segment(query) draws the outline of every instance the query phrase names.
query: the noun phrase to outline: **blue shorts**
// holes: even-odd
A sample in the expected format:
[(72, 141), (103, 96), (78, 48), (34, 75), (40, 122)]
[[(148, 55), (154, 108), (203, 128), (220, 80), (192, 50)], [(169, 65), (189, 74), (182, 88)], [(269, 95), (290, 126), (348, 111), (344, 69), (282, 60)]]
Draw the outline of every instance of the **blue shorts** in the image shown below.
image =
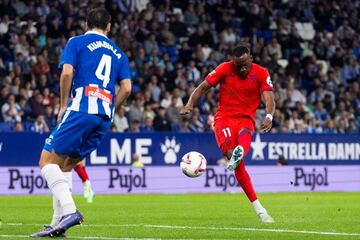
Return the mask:
[(92, 151), (96, 149), (105, 134), (108, 132), (111, 125), (111, 121), (106, 116), (96, 115), (72, 111), (66, 111), (62, 118), (61, 122), (56, 126), (48, 138), (47, 138), (43, 149), (50, 152), (54, 151), (59, 155), (64, 155), (73, 158), (83, 158), (89, 155)]

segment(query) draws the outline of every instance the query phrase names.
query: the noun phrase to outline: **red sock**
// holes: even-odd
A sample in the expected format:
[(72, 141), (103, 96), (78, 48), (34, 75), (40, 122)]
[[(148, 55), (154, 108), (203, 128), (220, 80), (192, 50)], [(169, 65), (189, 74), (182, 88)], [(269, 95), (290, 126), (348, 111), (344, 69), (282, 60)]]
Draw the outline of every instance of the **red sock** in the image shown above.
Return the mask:
[[(252, 184), (250, 177), (247, 172), (245, 168), (245, 164), (242, 160), (239, 165), (235, 170), (235, 175), (238, 182), (247, 196), (251, 203), (252, 202), (258, 199), (257, 198), (257, 197)], [(242, 146), (244, 150), (244, 158), (248, 152), (250, 148), (251, 140), (251, 132), (246, 130), (244, 130), (239, 133), (238, 140), (238, 145)]]
[(89, 180), (88, 174), (87, 173), (85, 167), (83, 167), (78, 165), (74, 167), (74, 169), (77, 173), (80, 178), (81, 178), (82, 182), (84, 182), (88, 180)]
[(250, 178), (245, 168), (245, 166), (244, 161), (241, 161), (241, 162), (237, 168), (235, 170), (235, 175), (238, 182), (247, 196), (251, 203), (252, 202), (258, 199), (255, 192)]

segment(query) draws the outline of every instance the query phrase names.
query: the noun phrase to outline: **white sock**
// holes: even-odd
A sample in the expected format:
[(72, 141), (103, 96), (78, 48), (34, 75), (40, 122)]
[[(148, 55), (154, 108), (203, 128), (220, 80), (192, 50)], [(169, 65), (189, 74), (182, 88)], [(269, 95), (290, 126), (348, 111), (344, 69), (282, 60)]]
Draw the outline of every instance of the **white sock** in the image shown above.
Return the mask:
[(262, 213), (266, 213), (266, 209), (262, 206), (259, 200), (258, 199), (254, 201), (253, 200), (252, 204), (257, 214)]
[(53, 210), (54, 210), (52, 219), (50, 225), (51, 227), (55, 227), (59, 222), (63, 214), (62, 212), (62, 208), (60, 204), (60, 201), (53, 195), (52, 199), (53, 201)]
[[(58, 224), (60, 220), (63, 215), (62, 207), (61, 206), (60, 201), (53, 196), (53, 211), (54, 209), (52, 220), (50, 224), (50, 226), (54, 227)], [(63, 172), (64, 175), (68, 183), (70, 192), (72, 192), (72, 172)]]
[(46, 164), (41, 170), (42, 174), (45, 178), (52, 193), (55, 197), (55, 198), (59, 200), (63, 211), (63, 215), (65, 215), (76, 212), (76, 207), (72, 197), (69, 189), (69, 185), (64, 175), (57, 164)]
[(67, 180), (69, 187), (70, 192), (72, 192), (72, 184), (73, 186), (72, 179), (72, 172), (63, 172), (64, 175), (66, 180)]

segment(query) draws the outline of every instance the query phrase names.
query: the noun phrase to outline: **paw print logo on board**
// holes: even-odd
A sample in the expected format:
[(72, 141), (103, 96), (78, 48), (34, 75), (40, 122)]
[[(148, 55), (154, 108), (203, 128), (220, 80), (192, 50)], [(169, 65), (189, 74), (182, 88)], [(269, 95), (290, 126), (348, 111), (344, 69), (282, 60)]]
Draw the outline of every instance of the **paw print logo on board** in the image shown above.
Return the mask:
[(177, 154), (180, 150), (180, 144), (181, 143), (177, 144), (174, 136), (171, 140), (167, 137), (164, 143), (160, 143), (162, 153), (164, 153), (164, 162), (167, 164), (172, 164), (176, 163), (177, 159)]

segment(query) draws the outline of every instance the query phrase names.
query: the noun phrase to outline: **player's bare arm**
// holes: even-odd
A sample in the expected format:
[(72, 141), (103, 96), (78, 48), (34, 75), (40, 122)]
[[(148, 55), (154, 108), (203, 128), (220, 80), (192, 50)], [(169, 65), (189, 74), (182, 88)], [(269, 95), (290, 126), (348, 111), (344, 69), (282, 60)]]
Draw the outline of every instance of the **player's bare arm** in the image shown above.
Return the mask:
[(272, 126), (272, 116), (274, 115), (275, 111), (275, 104), (274, 95), (272, 91), (264, 91), (262, 94), (266, 106), (266, 110), (267, 114), (261, 125), (261, 131), (267, 132), (271, 130)]
[(187, 114), (193, 111), (193, 108), (200, 98), (200, 97), (210, 90), (211, 86), (205, 79), (194, 91), (193, 91), (186, 105), (180, 109), (180, 114), (183, 115)]
[(120, 89), (116, 96), (116, 102), (115, 109), (117, 109), (123, 105), (123, 104), (131, 93), (132, 85), (131, 80), (129, 79), (125, 79), (120, 82)]
[(62, 116), (66, 110), (69, 99), (70, 92), (71, 90), (72, 82), (74, 71), (73, 66), (69, 64), (64, 64), (62, 70), (62, 72), (60, 78), (60, 108), (59, 113), (57, 119), (58, 122), (60, 122)]

